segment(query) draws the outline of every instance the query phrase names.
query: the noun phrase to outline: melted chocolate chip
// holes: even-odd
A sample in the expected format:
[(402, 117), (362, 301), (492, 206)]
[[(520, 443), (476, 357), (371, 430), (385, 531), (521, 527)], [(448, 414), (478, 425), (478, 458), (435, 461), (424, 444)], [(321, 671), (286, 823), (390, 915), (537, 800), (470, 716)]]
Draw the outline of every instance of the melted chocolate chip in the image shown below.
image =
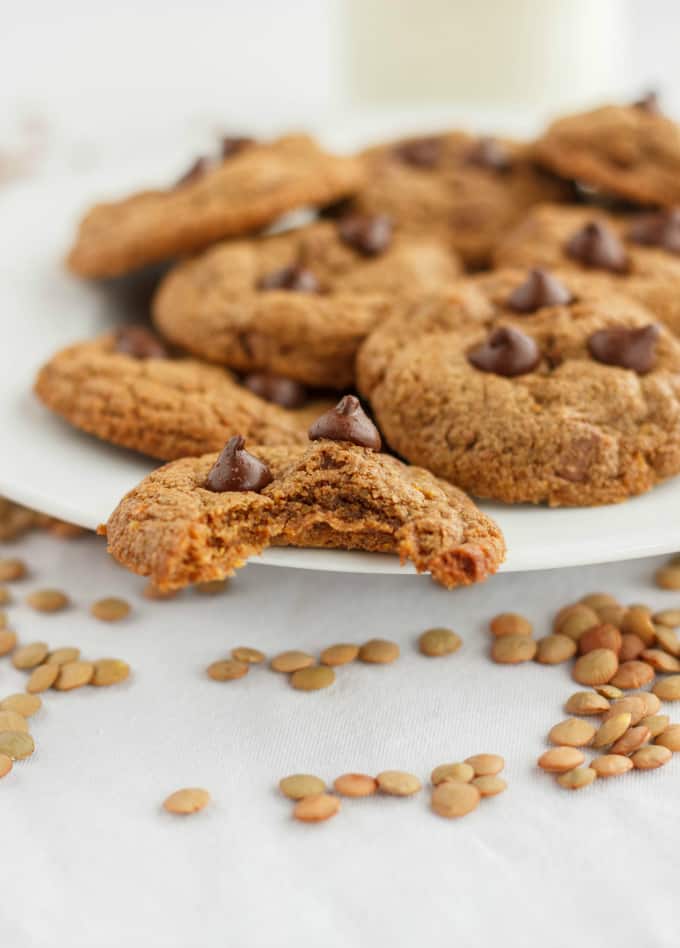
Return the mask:
[(657, 325), (651, 324), (637, 329), (629, 329), (622, 327), (616, 327), (600, 330), (591, 335), (588, 341), (588, 347), (591, 354), (596, 361), (609, 365), (630, 369), (639, 374), (644, 374), (653, 369), (656, 363), (656, 345), (660, 331)]
[(493, 331), (486, 340), (468, 353), (468, 361), (479, 370), (506, 377), (512, 377), (531, 372), (539, 364), (541, 357), (539, 349), (533, 338), (512, 327), (502, 327)]
[(129, 325), (118, 328), (115, 341), (115, 351), (140, 359), (160, 358), (168, 358), (168, 352), (162, 341), (150, 330), (143, 326)]
[(598, 269), (603, 269), (618, 273), (625, 273), (629, 268), (629, 262), (623, 245), (616, 234), (608, 227), (600, 221), (590, 221), (570, 238), (566, 245), (565, 250), (567, 255), (585, 266)]
[(239, 153), (254, 143), (254, 139), (247, 137), (226, 136), (222, 138), (221, 145), (221, 155), (224, 160), (232, 157)]
[(262, 373), (252, 373), (243, 378), (243, 384), (252, 392), (267, 401), (289, 409), (299, 408), (306, 403), (307, 397), (306, 390), (302, 384), (292, 379), (272, 374)]
[(380, 214), (375, 216), (361, 215), (352, 215), (341, 219), (338, 225), (338, 232), (342, 241), (365, 256), (376, 256), (384, 252), (390, 245), (392, 238), (392, 221), (389, 216)]
[(380, 435), (376, 427), (364, 411), (358, 399), (354, 396), (350, 395), (343, 397), (335, 407), (318, 418), (309, 429), (309, 440), (327, 439), (337, 441), (345, 441), (380, 452), (381, 444)]
[(216, 492), (239, 491), (249, 491), (260, 492), (274, 479), (267, 464), (245, 450), (245, 439), (238, 434), (229, 439), (207, 476), (205, 485), (207, 489)]
[(496, 139), (489, 137), (482, 137), (478, 142), (466, 155), (466, 162), (496, 172), (507, 172), (511, 167), (511, 159), (505, 146)]
[(295, 264), (266, 274), (257, 282), (257, 288), (261, 290), (282, 290), (306, 293), (319, 293), (321, 289), (319, 282), (313, 272), (301, 265)]
[(633, 103), (633, 107), (642, 111), (652, 114), (660, 115), (661, 111), (658, 94), (654, 91), (649, 91), (642, 97)]
[(433, 168), (438, 164), (442, 153), (442, 141), (440, 137), (431, 136), (403, 141), (395, 146), (394, 151), (395, 156), (404, 163), (421, 168)]
[(628, 233), (629, 239), (639, 244), (659, 247), (673, 253), (680, 253), (680, 208), (675, 207), (639, 216), (633, 223)]
[(518, 312), (526, 313), (535, 311), (542, 307), (568, 304), (573, 300), (573, 296), (566, 286), (549, 272), (541, 268), (535, 268), (530, 270), (526, 280), (511, 293), (507, 301), (510, 308)]
[(213, 159), (207, 156), (203, 156), (196, 159), (186, 172), (177, 180), (175, 186), (180, 187), (188, 184), (193, 183), (203, 177), (210, 169), (214, 167), (215, 163)]

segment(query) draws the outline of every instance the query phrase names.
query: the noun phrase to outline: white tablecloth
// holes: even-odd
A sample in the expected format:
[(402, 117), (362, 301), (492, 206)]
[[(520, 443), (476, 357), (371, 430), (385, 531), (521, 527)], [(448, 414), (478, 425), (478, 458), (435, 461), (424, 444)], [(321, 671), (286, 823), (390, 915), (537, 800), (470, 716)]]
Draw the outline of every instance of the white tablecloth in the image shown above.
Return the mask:
[[(657, 590), (650, 580), (657, 560), (495, 578), (479, 588), (446, 593), (425, 577), (380, 577), (304, 572), (252, 565), (241, 572), (225, 594), (209, 599), (187, 591), (175, 601), (151, 602), (141, 597), (142, 579), (128, 575), (105, 556), (101, 541), (91, 537), (69, 543), (38, 535), (1, 548), (30, 562), (31, 577), (15, 585), (10, 617), (23, 642), (42, 638), (54, 647), (77, 643), (88, 657), (116, 656), (129, 660), (135, 673), (124, 686), (46, 694), (43, 708), (30, 722), (38, 751), (0, 783), (0, 945), (7, 948), (289, 948), (488, 946), (677, 947), (680, 918), (677, 900), (679, 759), (659, 770), (601, 782), (577, 794), (564, 791), (534, 766), (549, 727), (563, 717), (562, 702), (576, 688), (566, 667), (497, 666), (488, 659), (487, 618), (502, 610), (517, 609), (533, 618), (540, 635), (555, 607), (590, 590), (607, 589), (626, 602), (645, 601), (658, 607), (678, 604), (678, 595)], [(276, 791), (279, 778), (291, 772), (314, 772), (330, 781), (341, 772), (407, 769), (426, 781), (432, 766), (483, 751), (503, 753), (509, 790), (461, 821), (445, 821), (430, 812), (428, 789), (411, 799), (377, 798), (344, 802), (341, 813), (329, 823), (310, 827), (291, 820), (291, 804)], [(243, 680), (219, 685), (205, 677), (205, 666), (241, 643), (273, 652), (295, 647), (316, 651), (336, 641), (361, 641), (378, 635), (399, 641), (403, 656), (391, 667), (356, 664), (339, 669), (335, 686), (317, 693), (296, 693), (284, 677), (258, 667)], [(414, 648), (418, 632), (437, 623), (451, 626), (465, 639), (461, 652), (446, 659), (426, 659)], [(182, 786), (204, 786), (214, 795), (210, 808), (192, 818), (171, 817), (160, 808), (165, 795)], [(21, 601), (29, 589), (61, 587), (73, 597), (72, 609), (51, 617), (32, 613)], [(130, 618), (114, 626), (98, 622), (87, 613), (93, 598), (121, 594), (134, 604)], [(0, 695), (21, 689), (25, 677), (5, 659), (0, 661)]]

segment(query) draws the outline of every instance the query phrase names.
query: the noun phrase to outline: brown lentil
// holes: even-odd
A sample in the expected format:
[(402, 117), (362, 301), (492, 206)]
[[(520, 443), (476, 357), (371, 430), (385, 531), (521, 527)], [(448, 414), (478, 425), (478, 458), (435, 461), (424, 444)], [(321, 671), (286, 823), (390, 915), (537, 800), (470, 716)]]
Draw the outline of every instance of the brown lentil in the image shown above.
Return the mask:
[(655, 683), (652, 690), (655, 695), (663, 701), (675, 701), (680, 700), (680, 675), (672, 675)]
[(619, 605), (618, 600), (611, 594), (600, 592), (594, 592), (581, 597), (580, 602), (594, 609), (597, 609), (604, 606), (612, 606)]
[(227, 659), (214, 662), (208, 667), (207, 672), (208, 676), (213, 680), (222, 682), (240, 679), (248, 673), (250, 666), (246, 663), (237, 661), (233, 659)]
[(572, 670), (572, 677), (578, 682), (585, 685), (599, 685), (607, 683), (613, 678), (618, 668), (618, 659), (615, 653), (609, 649), (602, 648), (591, 651), (577, 659)]
[[(655, 572), (655, 581), (658, 587), (667, 590), (680, 590), (680, 565), (662, 567)], [(0, 574), (0, 579), (3, 577)]]
[(621, 638), (621, 648), (619, 652), (619, 662), (625, 662), (637, 659), (646, 647), (645, 644), (640, 637), (632, 633), (624, 633)]
[(660, 714), (661, 715), (654, 715), (643, 718), (641, 724), (645, 726), (649, 729), (651, 738), (655, 739), (660, 736), (669, 728), (670, 720), (668, 716)]
[(58, 691), (70, 691), (81, 687), (90, 683), (94, 674), (94, 666), (92, 662), (78, 661), (77, 661), (58, 666), (59, 670), (58, 676), (53, 686)]
[(322, 779), (314, 775), (302, 774), (295, 774), (282, 778), (279, 783), (279, 787), (282, 793), (290, 799), (297, 801), (307, 796), (316, 795), (322, 793), (326, 790), (326, 784)]
[(680, 724), (670, 724), (659, 734), (655, 737), (655, 744), (661, 746), (665, 747), (674, 753), (680, 751)]
[(27, 718), (33, 716), (42, 706), (42, 701), (38, 696), (29, 694), (17, 693), (9, 696), (0, 701), (0, 709), (15, 711)]
[(664, 673), (673, 673), (680, 672), (680, 661), (672, 655), (660, 649), (653, 649), (646, 649), (641, 655), (641, 659), (651, 666), (655, 670)]
[(658, 646), (670, 654), (676, 657), (680, 656), (680, 639), (674, 630), (662, 625), (656, 625), (656, 642)]
[(379, 639), (372, 639), (363, 644), (360, 649), (358, 655), (359, 660), (369, 663), (385, 664), (394, 662), (399, 657), (400, 653), (399, 646), (395, 643), (387, 640)]
[(0, 733), (0, 753), (8, 756), (13, 760), (20, 760), (25, 758), (31, 756), (35, 749), (35, 745), (31, 735), (22, 731), (4, 731)]
[(470, 756), (463, 761), (473, 768), (475, 776), (494, 776), (501, 772), (504, 768), (505, 762), (504, 758), (500, 755), (488, 753), (483, 753)]
[(391, 770), (379, 773), (376, 777), (378, 788), (382, 793), (395, 796), (409, 796), (419, 792), (421, 788), (421, 784), (418, 778), (414, 775), (407, 772), (395, 771)]
[(489, 625), (491, 633), (496, 637), (500, 637), (510, 635), (519, 635), (532, 636), (533, 632), (533, 627), (530, 621), (520, 614), (509, 612), (500, 614), (492, 618)]
[(323, 665), (316, 665), (294, 671), (291, 676), (290, 681), (293, 688), (304, 691), (314, 691), (324, 689), (332, 685), (335, 681), (335, 672), (331, 667)]
[(635, 634), (644, 642), (647, 647), (651, 646), (654, 642), (656, 635), (654, 625), (649, 610), (645, 607), (638, 605), (632, 605), (627, 611), (624, 617), (621, 628), (621, 633)]
[(17, 637), (15, 632), (9, 629), (0, 629), (0, 656), (5, 655), (12, 651), (16, 648), (17, 641)]
[(0, 780), (4, 777), (11, 771), (13, 766), (13, 762), (12, 758), (3, 753), (4, 754), (0, 754)]
[(421, 653), (429, 657), (439, 657), (451, 654), (457, 651), (462, 646), (462, 640), (454, 631), (444, 628), (433, 628), (427, 630), (421, 634), (418, 641), (419, 649)]
[(572, 770), (562, 773), (557, 777), (557, 781), (560, 786), (566, 789), (575, 790), (581, 789), (593, 783), (597, 776), (596, 771), (590, 767), (579, 767)]
[(615, 605), (609, 604), (601, 606), (596, 609), (598, 615), (601, 622), (614, 625), (619, 629), (627, 611), (627, 608), (619, 604)]
[(648, 664), (642, 661), (637, 660), (633, 660), (621, 664), (616, 673), (611, 680), (612, 684), (625, 690), (638, 689), (644, 685), (654, 680), (655, 674), (653, 668)]
[(8, 605), (11, 601), (11, 595), (9, 591), (6, 587), (0, 587), (0, 605)]
[(565, 709), (569, 714), (586, 715), (595, 715), (602, 714), (608, 710), (610, 706), (609, 702), (603, 697), (592, 691), (583, 691), (573, 694), (566, 703)]
[(433, 811), (444, 818), (458, 818), (466, 815), (476, 809), (481, 798), (479, 789), (472, 784), (452, 781), (437, 785), (433, 790), (431, 804)]
[(113, 597), (107, 597), (93, 603), (90, 609), (91, 615), (101, 621), (112, 622), (120, 621), (129, 615), (131, 608), (128, 602), (121, 598)]
[(291, 650), (279, 654), (272, 659), (271, 664), (271, 668), (275, 671), (283, 673), (291, 673), (314, 664), (314, 658), (307, 653), (296, 650)]
[(633, 769), (634, 764), (632, 759), (625, 756), (614, 754), (606, 754), (592, 760), (589, 767), (594, 770), (599, 778), (607, 778), (621, 775)]
[(321, 652), (320, 659), (321, 663), (332, 667), (345, 665), (354, 661), (357, 657), (359, 653), (359, 647), (355, 644), (341, 643), (326, 648)]
[(43, 642), (36, 642), (20, 647), (13, 652), (12, 659), (12, 663), (14, 667), (20, 670), (29, 670), (43, 663), (49, 651), (47, 644)]
[(435, 786), (447, 780), (456, 780), (464, 782), (471, 782), (475, 776), (475, 770), (470, 763), (458, 763), (442, 764), (433, 769), (430, 779), (432, 784)]
[(542, 664), (548, 664), (550, 665), (559, 664), (572, 658), (576, 651), (577, 645), (575, 641), (568, 636), (559, 633), (555, 633), (544, 637), (537, 641), (536, 661)]
[(672, 758), (672, 752), (667, 746), (656, 744), (643, 747), (634, 753), (631, 758), (633, 766), (637, 769), (645, 770), (652, 769), (665, 765)]
[(680, 627), (680, 609), (670, 609), (662, 610), (654, 614), (652, 618), (654, 622), (672, 629)]
[(228, 579), (219, 579), (195, 584), (194, 589), (198, 594), (210, 596), (222, 594), (227, 589), (228, 585)]
[(556, 747), (545, 752), (538, 758), (538, 766), (547, 772), (552, 773), (562, 773), (573, 769), (583, 764), (585, 758), (583, 752), (576, 748), (564, 747)]
[(18, 712), (10, 710), (2, 710), (0, 713), (0, 731), (20, 731), (25, 733), (29, 733), (29, 727), (26, 718)]
[(42, 665), (36, 667), (32, 672), (26, 684), (26, 690), (29, 694), (34, 695), (44, 692), (53, 686), (59, 674), (60, 665)]
[(297, 802), (293, 811), (294, 818), (302, 822), (313, 823), (321, 822), (333, 817), (340, 811), (340, 800), (336, 797), (329, 794), (321, 793), (306, 797)]
[(67, 662), (79, 660), (81, 652), (79, 648), (75, 647), (64, 647), (55, 650), (49, 653), (45, 661), (45, 664), (54, 664), (59, 665), (64, 664)]
[(624, 696), (624, 693), (618, 688), (610, 684), (602, 684), (604, 685), (594, 686), (594, 691), (601, 696), (609, 700), (614, 700)]
[(573, 607), (573, 610), (564, 616), (560, 622), (554, 627), (554, 631), (568, 636), (576, 641), (580, 639), (581, 635), (590, 628), (600, 623), (599, 616), (595, 611), (584, 605)]
[(26, 564), (22, 560), (15, 558), (5, 558), (0, 560), (0, 582), (5, 582), (14, 581), (22, 578), (27, 575), (27, 569)]
[(265, 661), (266, 656), (262, 651), (250, 647), (242, 646), (231, 649), (231, 655), (234, 660), (248, 664), (259, 664)]
[(629, 728), (623, 736), (612, 745), (611, 750), (611, 754), (620, 754), (626, 756), (630, 755), (649, 742), (652, 736), (649, 728), (643, 725)]
[(610, 624), (600, 624), (587, 629), (579, 639), (578, 643), (579, 653), (585, 654), (596, 649), (610, 649), (618, 656), (622, 643), (622, 638), (621, 633), (618, 628)]
[(653, 692), (647, 691), (642, 691), (635, 694), (634, 697), (643, 702), (645, 709), (645, 716), (655, 715), (660, 710), (661, 703), (659, 699)]
[(494, 639), (491, 650), (491, 657), (495, 662), (503, 664), (516, 664), (530, 661), (535, 657), (537, 650), (537, 644), (535, 640), (526, 634), (507, 634)]
[(494, 796), (504, 792), (507, 788), (507, 784), (505, 780), (498, 776), (489, 775), (477, 777), (472, 781), (472, 786), (476, 787), (479, 793), (482, 798)]
[(611, 717), (602, 724), (595, 734), (592, 743), (593, 748), (599, 748), (607, 746), (617, 741), (628, 729), (631, 723), (631, 716), (630, 712), (620, 712)]
[(90, 684), (97, 687), (108, 687), (125, 681), (130, 676), (130, 666), (125, 661), (111, 658), (103, 658), (94, 662), (94, 672)]
[(50, 613), (61, 611), (70, 605), (70, 601), (68, 596), (60, 590), (50, 589), (45, 589), (32, 592), (26, 598), (26, 602), (30, 607), (39, 612)]
[(587, 746), (592, 740), (596, 732), (596, 728), (591, 724), (583, 719), (575, 718), (570, 718), (553, 726), (549, 732), (548, 739), (550, 743), (560, 746), (578, 747)]
[(614, 700), (609, 711), (605, 714), (603, 720), (606, 721), (618, 714), (628, 712), (631, 714), (631, 726), (637, 725), (647, 712), (647, 703), (641, 696), (636, 694)]
[(180, 590), (162, 590), (150, 581), (149, 581), (144, 588), (142, 593), (145, 598), (150, 600), (159, 601), (174, 599), (178, 594)]
[(175, 791), (164, 800), (163, 806), (166, 811), (173, 814), (184, 815), (190, 815), (198, 812), (204, 809), (210, 801), (210, 795), (207, 790), (200, 788), (186, 788)]
[(354, 798), (359, 798), (373, 795), (377, 790), (378, 785), (376, 779), (368, 775), (352, 773), (342, 775), (335, 779), (334, 784), (334, 790), (342, 796)]

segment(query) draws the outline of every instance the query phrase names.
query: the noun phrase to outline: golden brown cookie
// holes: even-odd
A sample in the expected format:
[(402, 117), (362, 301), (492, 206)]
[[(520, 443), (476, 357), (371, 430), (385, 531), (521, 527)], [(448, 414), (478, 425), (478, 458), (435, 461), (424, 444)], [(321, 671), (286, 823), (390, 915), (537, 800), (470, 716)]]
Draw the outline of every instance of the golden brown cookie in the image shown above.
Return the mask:
[(68, 266), (76, 274), (86, 277), (109, 277), (123, 274), (150, 263), (169, 259), (199, 250), (222, 238), (250, 233), (261, 229), (289, 210), (301, 207), (322, 205), (352, 194), (361, 185), (362, 169), (356, 159), (327, 155), (309, 136), (292, 135), (267, 143), (247, 142), (239, 148), (224, 148), (225, 157), (219, 161), (199, 160), (185, 177), (173, 186), (159, 190), (140, 192), (122, 200), (95, 205), (82, 219), (75, 243), (68, 256)]
[(466, 132), (456, 131), (421, 138), (398, 141), (368, 149), (361, 155), (366, 171), (367, 183), (352, 203), (360, 212), (372, 214), (383, 213), (391, 214), (405, 232), (420, 234), (439, 233), (444, 241), (461, 255), (466, 264), (475, 269), (488, 264), (494, 246), (505, 230), (516, 222), (530, 206), (539, 201), (556, 201), (569, 198), (572, 193), (570, 186), (539, 169), (533, 162), (527, 146), (507, 140), (474, 137)]
[(680, 296), (673, 287), (680, 282), (680, 209), (675, 208), (634, 214), (614, 215), (596, 208), (555, 205), (541, 205), (532, 209), (522, 221), (510, 231), (496, 249), (495, 261), (498, 266), (534, 266), (578, 270), (601, 282), (603, 288), (627, 294), (650, 308), (655, 315), (680, 336)]
[[(505, 554), (504, 542), (498, 527), (461, 492), (420, 468), (410, 467), (392, 457), (349, 442), (324, 439), (311, 442), (308, 446), (243, 447), (242, 439), (232, 439), (221, 455), (175, 461), (154, 472), (123, 499), (105, 526), (109, 550), (118, 561), (138, 574), (149, 575), (157, 587), (167, 589), (225, 577), (270, 545), (348, 549), (397, 554), (403, 562), (411, 560), (419, 572), (429, 571), (436, 580), (448, 588), (480, 581), (496, 571)], [(231, 450), (229, 470), (225, 470), (225, 457)]]
[(459, 290), (414, 306), (410, 312), (387, 321), (368, 338), (358, 357), (359, 389), (368, 397), (388, 444), (403, 457), (426, 467), (472, 494), (509, 502), (548, 503), (555, 506), (593, 505), (621, 501), (680, 471), (680, 344), (644, 307), (629, 298), (602, 291), (585, 275), (505, 270), (469, 278)]
[(534, 149), (536, 160), (557, 174), (589, 184), (612, 194), (643, 204), (671, 205), (680, 202), (680, 126), (659, 111), (653, 99), (649, 97), (639, 103), (620, 106), (605, 106), (586, 112), (561, 118), (551, 124)]
[(122, 344), (126, 335), (110, 333), (92, 341), (76, 344), (56, 354), (40, 371), (34, 389), (44, 404), (76, 427), (103, 440), (165, 460), (202, 454), (220, 448), (231, 435), (240, 431), (263, 444), (298, 444), (307, 442), (307, 427), (325, 406), (319, 400), (295, 409), (285, 408), (257, 396), (225, 369), (191, 359), (164, 357), (162, 348), (152, 355), (130, 354), (131, 346)]
[(447, 284), (461, 272), (456, 257), (436, 239), (393, 236), (390, 222), (384, 218), (351, 218), (335, 222), (323, 221), (298, 230), (271, 237), (223, 243), (176, 267), (163, 280), (153, 303), (154, 324), (167, 339), (201, 357), (241, 371), (269, 370), (311, 385), (341, 389), (353, 384), (356, 349), (371, 329), (405, 300)]

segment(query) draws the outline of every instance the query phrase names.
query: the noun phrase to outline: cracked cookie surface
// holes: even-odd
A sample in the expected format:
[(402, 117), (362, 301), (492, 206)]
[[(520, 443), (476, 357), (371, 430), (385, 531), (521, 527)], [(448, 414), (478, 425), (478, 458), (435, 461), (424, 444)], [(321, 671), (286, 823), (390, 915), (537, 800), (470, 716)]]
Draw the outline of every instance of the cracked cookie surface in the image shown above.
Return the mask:
[(286, 409), (271, 403), (247, 390), (231, 373), (220, 367), (185, 358), (157, 358), (141, 359), (116, 351), (115, 334), (107, 334), (97, 339), (74, 345), (56, 354), (40, 371), (35, 384), (35, 391), (45, 405), (76, 427), (103, 440), (164, 460), (200, 455), (220, 448), (231, 435), (239, 431), (261, 444), (304, 444), (307, 440), (307, 428), (327, 404), (318, 399), (299, 409)]
[(148, 264), (195, 252), (222, 238), (255, 232), (270, 224), (287, 211), (302, 207), (323, 205), (352, 194), (362, 182), (362, 169), (355, 159), (327, 154), (308, 136), (292, 135), (267, 143), (253, 143), (217, 164), (167, 189), (140, 192), (122, 200), (95, 205), (82, 219), (75, 243), (68, 256), (68, 266), (76, 274), (86, 277), (109, 277), (123, 274)]
[[(153, 304), (153, 321), (164, 337), (203, 358), (242, 371), (264, 370), (279, 373), (313, 386), (343, 389), (353, 384), (356, 350), (369, 331), (405, 300), (447, 284), (459, 275), (460, 268), (454, 255), (433, 238), (395, 238), (379, 253), (367, 257), (340, 237), (340, 223), (322, 222), (277, 236), (224, 243), (174, 268), (162, 281)], [(277, 277), (287, 269), (316, 282), (317, 290), (263, 289), (261, 281)]]
[[(374, 414), (389, 445), (404, 458), (421, 464), (473, 494), (508, 502), (548, 503), (557, 506), (595, 505), (619, 501), (644, 491), (680, 471), (680, 345), (664, 327), (659, 327), (653, 367), (644, 373), (597, 361), (591, 353), (592, 337), (601, 330), (641, 330), (657, 322), (649, 310), (627, 297), (601, 291), (587, 276), (570, 272), (554, 273), (575, 298), (570, 303), (540, 307), (524, 314), (510, 309), (507, 298), (528, 279), (525, 270), (503, 270), (464, 280), (456, 293), (425, 301), (382, 325), (364, 344), (358, 358), (358, 387), (370, 400)], [(478, 369), (469, 359), (499, 329), (517, 330), (538, 351), (537, 367), (511, 378)]]
[(420, 468), (411, 467), (390, 456), (345, 443), (320, 439), (305, 446), (274, 447), (248, 446), (249, 451), (268, 466), (273, 479), (259, 494), (250, 490), (217, 492), (205, 488), (217, 455), (175, 461), (154, 472), (122, 500), (105, 526), (109, 550), (118, 561), (135, 572), (150, 576), (156, 586), (168, 589), (227, 576), (269, 545), (362, 550), (397, 554), (402, 562), (411, 561), (419, 572), (429, 571), (435, 580), (448, 588), (480, 581), (496, 571), (505, 554), (505, 544), (499, 528), (461, 491)]

